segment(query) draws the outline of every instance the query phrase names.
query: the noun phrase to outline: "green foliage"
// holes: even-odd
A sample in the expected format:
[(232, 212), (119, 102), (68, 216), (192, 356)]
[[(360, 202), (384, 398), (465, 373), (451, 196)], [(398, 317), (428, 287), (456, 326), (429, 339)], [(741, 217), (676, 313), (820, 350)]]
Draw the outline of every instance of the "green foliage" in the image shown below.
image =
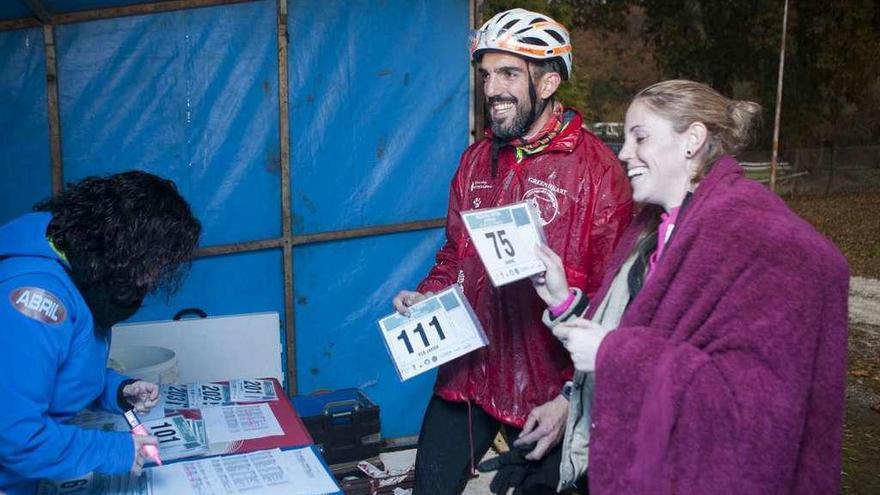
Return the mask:
[[(880, 16), (875, 2), (868, 0), (846, 0), (830, 3), (817, 0), (790, 1), (782, 114), (783, 136), (789, 146), (817, 145), (826, 140), (849, 144), (878, 141), (876, 116), (865, 121), (866, 113), (877, 93), (865, 90), (877, 81), (880, 70), (876, 56), (880, 41), (876, 27)], [(763, 105), (771, 122), (775, 107), (784, 0), (699, 1), (695, 0), (670, 1), (646, 0), (641, 2), (649, 19), (647, 33), (656, 45), (664, 77), (685, 77), (705, 82), (729, 95), (738, 83), (748, 82), (754, 90), (750, 97)], [(764, 132), (764, 144), (768, 144), (772, 133)]]
[[(627, 100), (640, 88), (662, 79), (687, 78), (705, 82), (726, 94), (759, 102), (765, 109), (765, 125), (761, 145), (769, 146), (775, 105), (784, 0), (488, 0), (483, 5), (483, 21), (502, 10), (518, 7), (545, 13), (568, 27), (575, 38), (579, 32), (597, 33), (600, 38), (627, 33), (601, 49), (610, 51), (618, 63), (592, 60), (585, 64), (578, 57), (585, 47), (574, 42), (575, 64), (572, 80), (558, 91), (561, 101), (584, 110), (590, 120), (620, 119)], [(789, 9), (782, 117), (782, 139), (787, 147), (814, 146), (830, 140), (842, 144), (865, 144), (880, 142), (880, 19), (880, 4), (873, 0), (839, 0), (831, 3), (821, 0), (791, 0)], [(633, 17), (645, 17), (638, 33), (631, 33)], [(634, 64), (652, 64), (657, 67), (638, 72), (631, 70)], [(640, 37), (641, 43), (634, 43), (631, 37)], [(643, 57), (645, 51), (652, 51), (651, 57)]]

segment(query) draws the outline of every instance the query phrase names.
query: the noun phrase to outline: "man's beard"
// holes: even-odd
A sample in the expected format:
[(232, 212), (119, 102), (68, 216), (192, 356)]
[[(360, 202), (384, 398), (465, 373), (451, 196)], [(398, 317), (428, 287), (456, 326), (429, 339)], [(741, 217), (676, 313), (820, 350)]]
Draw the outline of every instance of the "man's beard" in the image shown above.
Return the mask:
[[(535, 119), (531, 114), (531, 106), (524, 102), (522, 104), (517, 98), (511, 97), (507, 97), (495, 96), (488, 98), (490, 126), (493, 133), (496, 137), (504, 140), (508, 140), (524, 136)], [(515, 112), (512, 120), (508, 123), (506, 116), (501, 122), (497, 122), (492, 118), (491, 109), (492, 105), (499, 102), (510, 102), (514, 104)]]

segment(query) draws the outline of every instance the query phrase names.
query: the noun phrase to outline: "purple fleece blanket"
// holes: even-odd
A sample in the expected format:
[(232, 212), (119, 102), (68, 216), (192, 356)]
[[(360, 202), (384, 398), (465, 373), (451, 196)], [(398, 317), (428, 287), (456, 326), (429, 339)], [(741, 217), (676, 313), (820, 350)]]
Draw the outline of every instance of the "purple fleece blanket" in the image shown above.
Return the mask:
[[(759, 184), (744, 178), (740, 167), (732, 157), (722, 157), (699, 186), (658, 265), (624, 315), (619, 327), (605, 338), (598, 352), (589, 463), (590, 494), (828, 494), (839, 493), (846, 364), (848, 265), (836, 247), (788, 209), (778, 197)], [(624, 235), (596, 301), (602, 299), (616, 270), (632, 248), (647, 211)]]

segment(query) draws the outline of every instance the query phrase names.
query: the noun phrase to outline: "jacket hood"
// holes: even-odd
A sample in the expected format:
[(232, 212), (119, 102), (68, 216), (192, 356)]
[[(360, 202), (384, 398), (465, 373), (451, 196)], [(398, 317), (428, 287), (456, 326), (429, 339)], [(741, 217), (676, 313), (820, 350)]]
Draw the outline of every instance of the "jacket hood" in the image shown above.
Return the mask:
[(45, 212), (35, 212), (26, 214), (15, 219), (4, 225), (0, 226), (0, 258), (20, 256), (41, 257), (57, 260), (61, 263), (65, 263), (59, 255), (52, 248), (46, 236), (47, 227), (52, 217), (51, 213)]

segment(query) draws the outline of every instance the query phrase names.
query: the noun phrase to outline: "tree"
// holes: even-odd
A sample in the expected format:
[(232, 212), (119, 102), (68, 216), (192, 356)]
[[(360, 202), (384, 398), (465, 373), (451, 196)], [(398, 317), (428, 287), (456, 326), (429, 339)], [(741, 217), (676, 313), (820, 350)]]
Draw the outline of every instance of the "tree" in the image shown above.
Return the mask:
[[(669, 78), (687, 78), (705, 82), (726, 94), (757, 101), (767, 110), (767, 122), (771, 122), (775, 101), (783, 5), (785, 0), (521, 0), (491, 0), (484, 3), (483, 20), (499, 11), (518, 6), (547, 14), (570, 28), (574, 41), (575, 66), (571, 83), (560, 89), (561, 100), (585, 110), (589, 120), (619, 120), (632, 94), (651, 83)], [(844, 144), (877, 143), (880, 139), (880, 16), (880, 7), (872, 0), (839, 0), (833, 3), (817, 0), (799, 0), (790, 4), (782, 119), (782, 137), (787, 147), (818, 145), (830, 139)], [(762, 144), (769, 145), (771, 134), (767, 125)]]

